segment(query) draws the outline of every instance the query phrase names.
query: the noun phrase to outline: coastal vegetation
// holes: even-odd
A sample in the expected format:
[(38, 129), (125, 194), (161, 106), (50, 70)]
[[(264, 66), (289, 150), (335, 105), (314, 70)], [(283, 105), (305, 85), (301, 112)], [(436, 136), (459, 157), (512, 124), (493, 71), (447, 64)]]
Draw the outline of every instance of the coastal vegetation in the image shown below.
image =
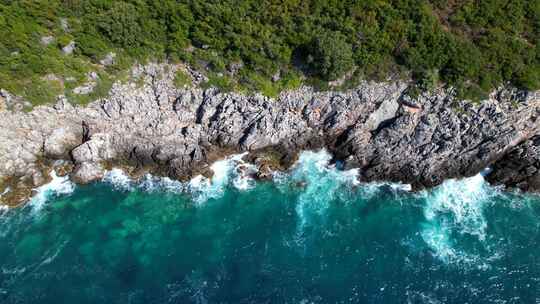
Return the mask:
[[(480, 99), (503, 83), (531, 90), (540, 89), (540, 0), (452, 0), (348, 0), (342, 1), (300, 0), (127, 0), (121, 1), (99, 0), (0, 0), (0, 87), (29, 100), (35, 105), (50, 102), (59, 94), (66, 94), (71, 101), (82, 103), (106, 93), (112, 82), (124, 78), (125, 71), (135, 62), (150, 60), (167, 60), (186, 63), (208, 75), (208, 84), (227, 90), (256, 90), (273, 97), (284, 89), (294, 88), (305, 82), (326, 89), (328, 82), (337, 80), (345, 88), (362, 79), (386, 79), (390, 77), (413, 77), (417, 90), (430, 90), (442, 84), (453, 86), (462, 97)], [(69, 93), (86, 82), (92, 71), (100, 77), (93, 95)], [(186, 85), (185, 75), (179, 75), (177, 81)]]

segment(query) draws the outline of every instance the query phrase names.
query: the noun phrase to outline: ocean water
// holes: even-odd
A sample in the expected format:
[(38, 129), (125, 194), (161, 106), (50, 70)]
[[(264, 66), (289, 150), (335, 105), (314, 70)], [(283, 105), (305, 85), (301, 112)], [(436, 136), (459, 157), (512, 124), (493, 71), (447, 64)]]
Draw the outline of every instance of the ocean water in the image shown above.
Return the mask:
[(373, 184), (359, 183), (354, 170), (343, 171), (330, 164), (330, 156), (324, 151), (304, 152), (289, 173), (275, 173), (273, 181), (254, 181), (246, 172), (257, 170), (236, 156), (214, 163), (214, 178), (196, 177), (188, 183), (150, 176), (134, 182), (118, 170), (111, 170), (101, 183), (77, 187), (66, 178), (54, 176), (53, 182), (38, 189), (30, 203), (21, 208), (0, 210), (0, 303), (376, 303), (540, 303), (540, 197), (504, 191), (488, 186), (481, 175), (459, 180), (449, 180), (437, 188), (413, 194), (407, 185), (383, 183)]

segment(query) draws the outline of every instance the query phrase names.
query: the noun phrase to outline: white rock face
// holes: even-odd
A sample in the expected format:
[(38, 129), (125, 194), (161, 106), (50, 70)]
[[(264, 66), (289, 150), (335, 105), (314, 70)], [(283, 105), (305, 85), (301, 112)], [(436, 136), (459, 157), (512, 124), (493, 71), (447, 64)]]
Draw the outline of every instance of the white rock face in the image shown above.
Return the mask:
[(69, 151), (81, 143), (81, 131), (71, 129), (67, 128), (61, 127), (56, 129), (49, 135), (45, 138), (44, 145), (44, 153), (48, 156), (54, 158), (59, 158), (68, 156)]
[[(133, 74), (141, 77), (143, 85), (138, 87), (133, 83), (116, 83), (107, 97), (83, 107), (69, 105), (65, 100), (61, 100), (53, 107), (41, 106), (28, 113), (7, 111), (0, 112), (0, 176), (30, 176), (42, 157), (64, 157), (75, 164), (74, 178), (83, 183), (100, 177), (104, 162), (125, 161), (141, 167), (160, 166), (172, 177), (185, 177), (210, 162), (212, 157), (231, 150), (249, 151), (272, 147), (289, 156), (302, 149), (314, 149), (324, 146), (347, 167), (358, 167), (361, 180), (391, 180), (419, 186), (430, 186), (450, 177), (473, 175), (490, 164), (516, 145), (539, 133), (540, 100), (532, 94), (524, 95), (515, 90), (505, 94), (497, 94), (480, 104), (453, 100), (451, 93), (440, 90), (432, 94), (420, 95), (414, 103), (422, 106), (410, 111), (412, 101), (402, 102), (407, 84), (402, 82), (375, 83), (366, 81), (354, 89), (344, 92), (318, 92), (306, 87), (283, 93), (275, 100), (258, 94), (249, 96), (236, 93), (221, 93), (214, 89), (179, 89), (174, 86), (175, 66), (163, 64), (150, 64), (134, 68)], [(460, 110), (449, 106), (451, 100)]]
[(71, 175), (71, 178), (74, 182), (83, 184), (88, 183), (102, 179), (105, 173), (105, 171), (100, 164), (94, 163), (85, 162), (77, 165)]

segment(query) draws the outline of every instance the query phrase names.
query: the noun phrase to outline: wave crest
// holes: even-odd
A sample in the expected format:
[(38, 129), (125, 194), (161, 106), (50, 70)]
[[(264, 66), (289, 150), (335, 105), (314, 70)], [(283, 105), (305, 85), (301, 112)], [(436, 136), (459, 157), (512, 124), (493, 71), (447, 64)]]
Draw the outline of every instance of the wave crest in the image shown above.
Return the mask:
[(471, 238), (477, 242), (484, 243), (486, 236), (487, 222), (482, 211), (491, 197), (496, 193), (485, 181), (481, 173), (469, 178), (448, 180), (438, 187), (430, 191), (424, 191), (425, 204), (423, 212), (425, 220), (422, 226), (421, 236), (436, 258), (446, 263), (461, 262), (476, 262), (480, 256), (462, 251), (457, 248), (457, 241), (455, 237), (459, 235)]
[(69, 176), (58, 176), (55, 171), (51, 171), (50, 175), (52, 179), (49, 183), (43, 185), (35, 189), (34, 188), (35, 194), (30, 200), (28, 205), (35, 211), (38, 211), (42, 209), (49, 198), (53, 196), (62, 195), (67, 195), (72, 193), (75, 188), (75, 184), (69, 180)]

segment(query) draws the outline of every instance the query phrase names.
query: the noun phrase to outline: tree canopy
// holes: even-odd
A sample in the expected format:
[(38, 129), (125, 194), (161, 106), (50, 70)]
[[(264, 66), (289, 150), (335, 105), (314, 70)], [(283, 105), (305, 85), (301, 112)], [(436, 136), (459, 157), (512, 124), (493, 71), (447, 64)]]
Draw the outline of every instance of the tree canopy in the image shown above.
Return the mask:
[[(48, 97), (35, 88), (46, 85), (45, 75), (53, 73), (63, 79), (77, 79), (62, 82), (63, 91), (83, 81), (86, 72), (96, 69), (96, 64), (112, 51), (118, 55), (115, 65), (102, 71), (111, 78), (134, 61), (152, 58), (184, 61), (217, 77), (228, 77), (216, 83), (233, 83), (238, 87), (275, 93), (293, 84), (297, 85), (306, 65), (314, 72), (306, 77), (327, 81), (336, 79), (356, 67), (353, 78), (383, 78), (408, 71), (423, 89), (428, 89), (440, 82), (457, 88), (464, 95), (479, 96), (504, 83), (531, 90), (540, 88), (540, 0), (457, 0), (453, 1), (431, 0), (136, 0), (112, 1), (108, 0), (0, 0), (0, 86), (35, 101)], [(62, 48), (75, 41), (75, 53), (68, 56), (62, 53)], [(55, 37), (52, 43), (42, 43), (45, 36)]]

